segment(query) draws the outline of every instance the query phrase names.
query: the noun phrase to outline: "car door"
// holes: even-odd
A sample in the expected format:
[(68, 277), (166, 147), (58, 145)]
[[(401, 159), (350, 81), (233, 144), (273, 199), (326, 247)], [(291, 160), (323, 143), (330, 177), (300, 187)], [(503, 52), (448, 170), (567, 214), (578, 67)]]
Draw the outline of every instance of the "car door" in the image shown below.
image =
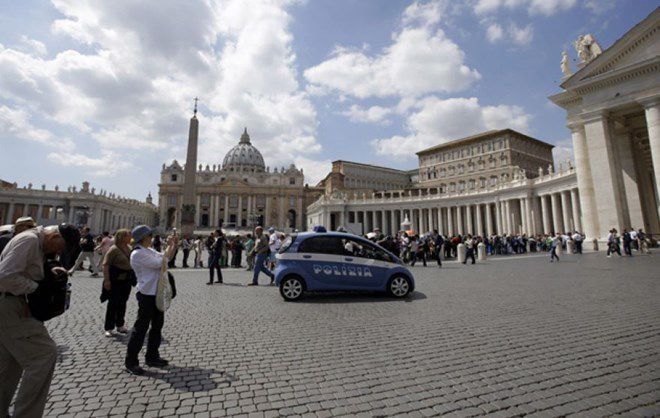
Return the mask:
[(359, 290), (371, 290), (384, 288), (387, 278), (387, 274), (393, 260), (391, 256), (381, 248), (369, 241), (356, 238), (347, 238), (344, 245), (345, 251), (345, 255), (344, 260), (347, 273), (345, 277), (345, 283), (352, 288)]
[(320, 235), (309, 238), (300, 243), (298, 249), (299, 261), (305, 272), (308, 290), (338, 290), (346, 287), (342, 283), (343, 269), (343, 252), (341, 240), (338, 236)]

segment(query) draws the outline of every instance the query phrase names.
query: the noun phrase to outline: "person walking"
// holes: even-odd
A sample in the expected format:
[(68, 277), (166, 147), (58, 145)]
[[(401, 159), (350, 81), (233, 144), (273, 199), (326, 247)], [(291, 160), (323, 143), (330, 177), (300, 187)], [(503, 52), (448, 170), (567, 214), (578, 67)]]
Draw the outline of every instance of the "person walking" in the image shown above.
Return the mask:
[(213, 241), (210, 242), (208, 263), (209, 271), (209, 280), (206, 285), (212, 285), (214, 282), (214, 271), (217, 271), (217, 283), (223, 284), (223, 278), (221, 270), (221, 259), (225, 242), (223, 232), (219, 229), (212, 232)]
[(71, 276), (82, 266), (85, 259), (89, 261), (92, 271), (91, 277), (98, 277), (98, 268), (97, 264), (94, 259), (95, 243), (89, 227), (84, 227), (82, 231), (81, 237), (80, 246), (81, 251), (77, 258), (73, 267), (69, 271), (69, 275)]
[(247, 239), (244, 246), (245, 247), (247, 267), (246, 270), (251, 271), (254, 267), (254, 254), (252, 250), (253, 250), (255, 243), (253, 237), (252, 239), (252, 234), (248, 234)]
[(550, 262), (553, 262), (555, 258), (559, 263), (559, 258), (557, 254), (557, 246), (562, 245), (561, 243), (562, 237), (561, 239), (561, 235), (558, 231), (555, 236), (551, 238), (550, 251), (551, 256), (550, 258)]
[(629, 256), (632, 256), (632, 251), (631, 247), (632, 243), (632, 238), (629, 232), (624, 227), (622, 236), (623, 240), (623, 246), (625, 254)]
[(181, 245), (183, 256), (182, 267), (184, 268), (188, 268), (188, 260), (192, 246), (192, 242), (189, 236), (185, 235), (182, 240)]
[(464, 242), (466, 253), (465, 260), (461, 263), (466, 264), (467, 264), (467, 260), (470, 259), (472, 260), (471, 264), (475, 264), (474, 243), (472, 236), (468, 234)]
[(101, 272), (103, 268), (103, 264), (105, 256), (114, 243), (114, 239), (110, 235), (109, 231), (104, 231), (101, 236), (100, 243), (96, 246), (95, 250), (100, 256), (98, 261), (97, 270)]
[(232, 253), (232, 267), (237, 268), (241, 268), (242, 259), (243, 245), (239, 236), (236, 236), (233, 240), (231, 249)]
[[(63, 224), (59, 226), (37, 227), (20, 233), (8, 243), (0, 258), (0, 417), (8, 417), (10, 404), (18, 388), (14, 406), (13, 417), (39, 417), (43, 415), (46, 402), (57, 359), (57, 347), (43, 323), (32, 316), (27, 303), (27, 295), (35, 291), (45, 276), (44, 263), (47, 258), (53, 258), (64, 250), (73, 251), (79, 246), (80, 238), (79, 231), (74, 226)], [(65, 275), (69, 272), (61, 267), (55, 267), (48, 273), (57, 276)]]
[(247, 285), (250, 286), (257, 286), (259, 273), (262, 272), (268, 276), (271, 280), (270, 284), (274, 284), (274, 274), (267, 268), (266, 263), (268, 259), (270, 249), (269, 248), (269, 237), (263, 233), (263, 229), (261, 226), (257, 226), (254, 231), (256, 239), (256, 243), (253, 252), (255, 255), (255, 262), (252, 282)]
[(136, 296), (138, 303), (138, 314), (127, 347), (125, 362), (126, 371), (135, 375), (144, 375), (144, 370), (139, 363), (138, 356), (142, 348), (148, 329), (149, 334), (145, 359), (148, 366), (155, 367), (165, 367), (170, 363), (160, 356), (159, 349), (162, 337), (161, 333), (164, 322), (164, 313), (156, 307), (156, 293), (163, 266), (174, 254), (178, 246), (177, 235), (168, 236), (166, 251), (161, 254), (152, 248), (152, 229), (145, 225), (139, 225), (133, 229), (131, 233), (136, 245), (130, 256), (130, 264), (137, 277), (137, 291)]
[(433, 231), (434, 241), (434, 248), (435, 254), (437, 261), (438, 267), (442, 267), (442, 263), (441, 258), (442, 250), (444, 243), (444, 239), (442, 235), (438, 233), (438, 229)]
[(130, 275), (132, 274), (132, 270), (130, 262), (130, 256), (131, 250), (129, 246), (131, 239), (131, 231), (127, 229), (119, 229), (115, 234), (115, 242), (106, 253), (103, 262), (103, 275), (104, 279), (103, 286), (108, 293), (108, 300), (106, 308), (105, 323), (104, 328), (106, 337), (113, 337), (113, 330), (120, 334), (127, 334), (128, 330), (125, 326), (125, 315), (127, 302), (130, 295), (131, 287)]
[(610, 231), (607, 237), (607, 241), (608, 249), (606, 255), (608, 258), (611, 257), (611, 254), (616, 252), (621, 257), (621, 253), (619, 243), (619, 238), (617, 235), (617, 230), (614, 228), (610, 230)]

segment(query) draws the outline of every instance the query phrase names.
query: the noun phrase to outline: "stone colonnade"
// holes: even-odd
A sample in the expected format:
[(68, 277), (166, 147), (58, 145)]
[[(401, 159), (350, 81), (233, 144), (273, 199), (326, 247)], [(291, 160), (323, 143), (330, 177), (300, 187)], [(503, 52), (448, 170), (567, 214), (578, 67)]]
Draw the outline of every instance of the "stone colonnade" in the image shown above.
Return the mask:
[(578, 189), (573, 187), (567, 190), (543, 192), (539, 194), (507, 198), (499, 197), (490, 201), (464, 203), (439, 201), (425, 203), (417, 202), (403, 203), (390, 207), (386, 199), (367, 205), (363, 203), (348, 204), (340, 208), (324, 211), (321, 223), (332, 230), (341, 225), (362, 224), (362, 231), (352, 231), (365, 233), (378, 228), (385, 234), (393, 234), (400, 230), (405, 218), (411, 222), (411, 229), (418, 233), (425, 233), (436, 229), (443, 235), (465, 234), (482, 235), (525, 234), (529, 235), (571, 232), (577, 230), (582, 232), (582, 223)]

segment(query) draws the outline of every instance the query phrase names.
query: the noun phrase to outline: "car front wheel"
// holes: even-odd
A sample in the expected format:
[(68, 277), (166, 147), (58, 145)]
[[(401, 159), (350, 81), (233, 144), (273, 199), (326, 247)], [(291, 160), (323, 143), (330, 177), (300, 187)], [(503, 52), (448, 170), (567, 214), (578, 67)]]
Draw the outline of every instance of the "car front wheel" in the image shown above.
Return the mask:
[(407, 296), (410, 292), (411, 288), (410, 282), (408, 278), (402, 275), (397, 275), (392, 277), (388, 283), (387, 291), (390, 296), (398, 298), (403, 298)]
[(294, 301), (298, 300), (302, 297), (304, 290), (304, 284), (301, 278), (297, 276), (289, 276), (282, 280), (280, 287), (280, 292), (282, 297), (287, 301)]

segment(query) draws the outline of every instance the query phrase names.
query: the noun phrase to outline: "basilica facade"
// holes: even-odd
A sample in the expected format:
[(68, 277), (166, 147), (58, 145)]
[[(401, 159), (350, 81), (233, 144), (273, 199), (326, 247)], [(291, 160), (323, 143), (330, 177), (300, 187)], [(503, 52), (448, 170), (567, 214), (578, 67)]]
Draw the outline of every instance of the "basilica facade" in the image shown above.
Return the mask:
[[(317, 198), (319, 194), (316, 189), (305, 186), (303, 170), (296, 168), (293, 163), (287, 167), (271, 168), (266, 166), (261, 152), (252, 144), (246, 128), (235, 147), (229, 150), (220, 164), (197, 166), (194, 185), (195, 196), (194, 215), (195, 231), (203, 231), (221, 227), (226, 229), (247, 230), (259, 225), (284, 231), (301, 230), (306, 228), (305, 210), (307, 205)], [(185, 166), (176, 161), (162, 167), (159, 191), (160, 227), (166, 230), (181, 227), (185, 178)]]

